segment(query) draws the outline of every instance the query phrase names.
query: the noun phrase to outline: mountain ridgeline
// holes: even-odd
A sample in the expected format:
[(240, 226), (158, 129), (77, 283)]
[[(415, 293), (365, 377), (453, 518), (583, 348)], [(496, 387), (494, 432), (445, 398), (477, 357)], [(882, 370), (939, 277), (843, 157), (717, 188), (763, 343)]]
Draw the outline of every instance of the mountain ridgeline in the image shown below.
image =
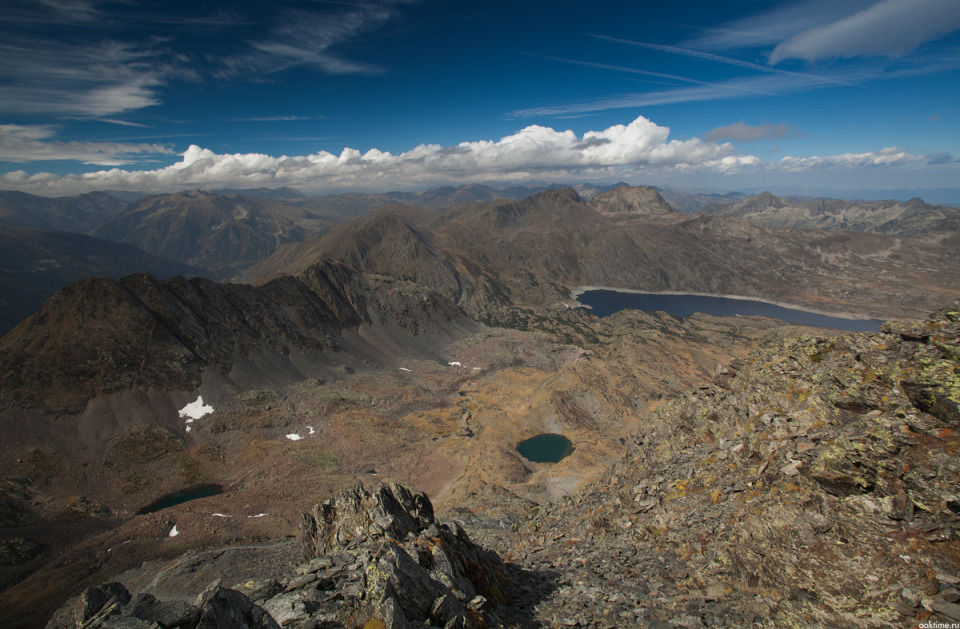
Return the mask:
[[(244, 278), (257, 286), (177, 279), (161, 282), (143, 274), (118, 280), (90, 279), (65, 288), (0, 342), (5, 402), (41, 403), (75, 410), (91, 396), (135, 386), (195, 388), (202, 367), (224, 374), (260, 351), (281, 355), (332, 347), (331, 333), (365, 324), (392, 325), (409, 332), (440, 327), (458, 317), (509, 327), (535, 327), (549, 312), (568, 308), (571, 288), (583, 285), (741, 295), (799, 304), (821, 310), (910, 317), (958, 295), (960, 261), (930, 249), (928, 237), (896, 238), (877, 234), (851, 233), (839, 239), (816, 231), (777, 232), (740, 219), (714, 215), (686, 216), (673, 211), (652, 188), (617, 188), (584, 202), (573, 189), (545, 191), (518, 201), (473, 202), (434, 212), (408, 206), (387, 206), (300, 241), (286, 244), (248, 270)], [(183, 199), (200, 199), (203, 210), (195, 213), (179, 206), (174, 215), (204, 220), (224, 210), (219, 198), (185, 193)], [(119, 223), (151, 206), (143, 203), (116, 219)], [(70, 383), (51, 397), (48, 389), (56, 382)], [(93, 354), (109, 357), (90, 364)], [(872, 280), (879, 274), (885, 278), (881, 286)]]

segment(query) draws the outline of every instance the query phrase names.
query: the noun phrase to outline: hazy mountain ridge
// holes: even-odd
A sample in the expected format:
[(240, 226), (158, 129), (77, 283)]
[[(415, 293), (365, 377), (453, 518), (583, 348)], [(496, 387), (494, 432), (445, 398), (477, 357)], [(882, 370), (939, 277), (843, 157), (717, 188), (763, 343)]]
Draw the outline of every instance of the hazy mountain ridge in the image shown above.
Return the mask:
[(0, 226), (0, 334), (4, 334), (33, 312), (58, 289), (69, 284), (94, 275), (111, 277), (117, 279), (136, 269), (164, 279), (177, 275), (192, 277), (205, 274), (203, 269), (153, 256), (134, 246), (75, 233)]
[(93, 231), (94, 235), (135, 245), (153, 254), (204, 268), (220, 279), (229, 279), (246, 267), (272, 252), (279, 244), (303, 239), (308, 233), (325, 227), (336, 221), (335, 217), (273, 200), (231, 195), (220, 195), (198, 191), (146, 198), (119, 212)]
[(871, 232), (895, 236), (909, 236), (938, 231), (960, 231), (960, 209), (943, 205), (930, 205), (917, 198), (904, 202), (892, 200), (884, 201), (850, 201), (834, 199), (809, 199), (793, 197), (777, 197), (767, 192), (729, 204), (713, 204), (702, 207), (702, 212), (741, 217), (757, 224), (777, 229), (812, 229)]
[[(225, 190), (214, 193), (195, 191), (136, 198), (104, 192), (53, 199), (12, 192), (0, 192), (0, 223), (89, 234), (137, 246), (151, 254), (204, 269), (203, 274), (219, 279), (264, 277), (263, 271), (246, 271), (272, 254), (281, 244), (306, 240), (317, 241), (327, 229), (351, 216), (358, 216), (378, 208), (401, 203), (439, 212), (462, 204), (517, 201), (534, 193), (560, 189), (555, 185), (499, 189), (479, 184), (463, 186), (381, 194), (352, 194), (310, 197), (292, 188), (237, 190)], [(725, 196), (693, 194), (658, 187), (659, 197), (684, 213), (702, 209), (743, 216), (756, 223), (781, 229), (795, 227), (876, 231), (896, 235), (923, 234), (935, 229), (958, 233), (957, 210), (944, 206), (928, 206), (919, 201), (864, 204), (835, 200), (790, 200), (790, 204), (769, 194), (735, 204), (717, 204)], [(599, 204), (615, 189), (621, 195), (650, 188), (642, 187), (577, 185), (581, 200), (597, 199)], [(39, 278), (37, 285), (57, 287), (65, 284), (55, 275)], [(90, 268), (91, 274), (117, 276), (110, 268)], [(635, 202), (634, 210), (645, 204), (652, 208), (660, 201)], [(151, 272), (157, 267), (134, 267), (127, 269)], [(21, 293), (37, 293), (27, 286)], [(281, 268), (275, 261), (265, 264)], [(665, 283), (644, 283), (656, 287)], [(30, 304), (39, 307), (39, 299)]]
[(96, 192), (69, 197), (51, 198), (10, 191), (0, 191), (0, 224), (18, 227), (26, 227), (45, 230), (87, 233), (99, 224), (125, 207), (127, 203), (123, 198), (107, 192)]

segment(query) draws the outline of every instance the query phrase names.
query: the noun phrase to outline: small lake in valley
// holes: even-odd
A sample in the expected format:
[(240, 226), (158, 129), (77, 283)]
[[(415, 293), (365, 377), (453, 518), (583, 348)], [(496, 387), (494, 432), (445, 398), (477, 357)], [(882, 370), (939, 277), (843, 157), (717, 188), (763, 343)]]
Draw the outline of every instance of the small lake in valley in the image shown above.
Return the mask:
[(568, 438), (560, 434), (544, 433), (518, 443), (516, 449), (523, 457), (533, 462), (542, 463), (556, 463), (570, 455), (574, 450), (572, 443)]
[(155, 501), (137, 511), (138, 515), (156, 512), (182, 503), (223, 493), (223, 487), (216, 484), (205, 484), (192, 487), (176, 492), (164, 495)]
[(630, 308), (646, 311), (664, 311), (681, 318), (685, 318), (696, 312), (720, 316), (749, 315), (761, 315), (787, 322), (850, 331), (877, 331), (884, 321), (873, 319), (861, 319), (832, 316), (762, 301), (729, 297), (699, 295), (631, 292), (611, 289), (579, 289), (573, 293), (579, 303), (590, 308), (591, 312), (599, 317), (605, 317), (624, 309)]

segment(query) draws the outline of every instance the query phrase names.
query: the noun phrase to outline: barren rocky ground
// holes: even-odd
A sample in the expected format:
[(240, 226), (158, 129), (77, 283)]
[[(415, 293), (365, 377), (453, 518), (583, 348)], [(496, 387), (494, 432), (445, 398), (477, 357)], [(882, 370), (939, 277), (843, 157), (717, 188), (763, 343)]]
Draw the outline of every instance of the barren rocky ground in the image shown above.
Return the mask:
[[(529, 506), (570, 494), (597, 477), (625, 451), (622, 441), (647, 410), (687, 387), (710, 380), (715, 370), (765, 341), (797, 333), (804, 329), (760, 318), (720, 318), (698, 315), (683, 322), (664, 314), (623, 313), (604, 321), (570, 310), (564, 327), (580, 344), (559, 342), (555, 334), (489, 328), (446, 344), (440, 353), (446, 360), (392, 356), (389, 366), (349, 369), (329, 380), (306, 379), (283, 387), (237, 391), (207, 383), (203, 397), (216, 411), (192, 423), (187, 434), (173, 404), (161, 400), (153, 405), (169, 414), (167, 427), (124, 428), (123, 423), (76, 441), (78, 447), (4, 446), (8, 512), (27, 523), (41, 521), (51, 524), (6, 531), (38, 541), (44, 549), (36, 557), (2, 569), (7, 584), (33, 574), (3, 593), (4, 609), (30, 623), (30, 610), (40, 610), (74, 591), (152, 558), (170, 562), (189, 549), (264, 542), (295, 535), (301, 511), (359, 478), (397, 480), (430, 492), (441, 514), (469, 509), (509, 528)], [(541, 432), (562, 432), (576, 444), (574, 454), (558, 464), (534, 464), (515, 451), (516, 442)], [(135, 512), (159, 495), (203, 482), (222, 484), (225, 493), (144, 515)], [(97, 405), (103, 414), (128, 412), (139, 407), (125, 393)], [(174, 524), (180, 535), (167, 537)]]

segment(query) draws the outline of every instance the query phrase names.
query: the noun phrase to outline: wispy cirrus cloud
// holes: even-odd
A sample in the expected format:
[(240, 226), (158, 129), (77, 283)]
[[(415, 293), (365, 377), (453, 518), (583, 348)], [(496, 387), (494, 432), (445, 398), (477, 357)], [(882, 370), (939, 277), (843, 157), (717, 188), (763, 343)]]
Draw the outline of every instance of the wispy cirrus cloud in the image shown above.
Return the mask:
[(48, 114), (69, 116), (106, 117), (155, 105), (160, 102), (155, 89), (165, 81), (162, 75), (148, 62), (154, 53), (142, 47), (115, 41), (104, 41), (91, 44), (47, 41), (28, 37), (5, 38), (0, 45), (0, 55), (5, 61), (0, 67), (0, 112), (24, 114)]
[(701, 29), (704, 34), (680, 43), (681, 47), (698, 50), (724, 51), (771, 47), (775, 46), (798, 33), (840, 20), (875, 4), (877, 0), (848, 0), (841, 2), (834, 0), (808, 0), (799, 2), (782, 4), (773, 9), (725, 23), (715, 27)]
[[(364, 152), (346, 147), (338, 154), (323, 151), (301, 156), (274, 156), (263, 154), (219, 154), (192, 144), (175, 164), (152, 170), (111, 169), (63, 176), (47, 173), (29, 174), (20, 169), (0, 175), (0, 187), (47, 195), (68, 194), (101, 189), (121, 189), (163, 192), (195, 187), (230, 187), (293, 186), (313, 192), (410, 188), (433, 185), (495, 181), (517, 183), (543, 179), (597, 181), (657, 174), (708, 173), (724, 175), (772, 172), (793, 172), (902, 166), (921, 163), (930, 158), (895, 148), (830, 156), (786, 157), (778, 162), (766, 162), (754, 155), (737, 153), (732, 145), (694, 138), (671, 141), (669, 129), (640, 116), (630, 123), (578, 134), (533, 124), (497, 140), (466, 141), (450, 146), (422, 144), (400, 154), (373, 149)], [(12, 135), (20, 134), (26, 141), (44, 143), (44, 129), (14, 129)], [(51, 143), (51, 153), (71, 143)]]
[(698, 85), (771, 96), (776, 95), (775, 93), (751, 88), (729, 83), (720, 83), (701, 80), (674, 74), (629, 67), (612, 64), (608, 64), (543, 55), (528, 55), (569, 64), (595, 68), (658, 78), (678, 82)]
[(168, 155), (174, 153), (170, 147), (159, 144), (137, 144), (106, 142), (64, 142), (55, 139), (56, 129), (47, 125), (23, 125), (9, 124), (0, 126), (0, 161), (15, 163), (24, 163), (41, 161), (70, 160), (92, 165), (109, 166), (129, 165), (147, 159), (153, 159), (160, 155)]
[(955, 0), (884, 0), (872, 6), (849, 16), (804, 30), (779, 43), (770, 55), (770, 63), (775, 64), (790, 58), (802, 59), (810, 62), (825, 59), (871, 56), (897, 57), (909, 52), (922, 44), (942, 37), (960, 28), (960, 3)]
[[(257, 21), (232, 11), (206, 14), (203, 6), (196, 7), (195, 14), (172, 21), (169, 13), (155, 12), (140, 4), (110, 4), (109, 12), (94, 0), (8, 0), (0, 9), (0, 114), (117, 119), (119, 115), (162, 104), (165, 90), (177, 82), (200, 82), (210, 78), (250, 80), (297, 65), (328, 74), (379, 74), (385, 69), (349, 58), (340, 48), (381, 27), (398, 15), (398, 6), (415, 0), (371, 0), (367, 2), (305, 5), (299, 10), (258, 6)], [(248, 27), (264, 18), (271, 24), (263, 38), (248, 37)]]
[(319, 120), (324, 119), (324, 116), (309, 116), (287, 115), (277, 115), (275, 116), (264, 116), (256, 117), (234, 118), (230, 120), (233, 122), (279, 122), (296, 121)]
[[(507, 116), (517, 118), (540, 116), (558, 116), (580, 115), (602, 111), (693, 102), (707, 102), (743, 98), (746, 93), (761, 96), (786, 96), (825, 87), (823, 82), (800, 74), (788, 75), (764, 75), (738, 78), (716, 83), (637, 93), (622, 94), (584, 101), (547, 105), (508, 112)], [(838, 75), (838, 80), (855, 82), (865, 79), (870, 74), (861, 72)]]
[(396, 5), (412, 3), (417, 0), (378, 0), (358, 3), (335, 3), (349, 8), (332, 14), (300, 10), (289, 10), (281, 12), (265, 37), (251, 42), (249, 52), (224, 58), (220, 76), (231, 77), (251, 69), (258, 72), (271, 73), (297, 66), (308, 66), (330, 75), (361, 74), (376, 75), (386, 71), (383, 67), (350, 59), (337, 51), (338, 46), (382, 27), (398, 15)]
[(595, 34), (591, 34), (592, 37), (609, 41), (648, 49), (678, 55), (706, 60), (765, 73), (772, 73), (787, 76), (795, 76), (819, 82), (841, 85), (849, 85), (851, 84), (829, 76), (822, 76), (783, 70), (750, 62), (687, 48), (635, 41)]

